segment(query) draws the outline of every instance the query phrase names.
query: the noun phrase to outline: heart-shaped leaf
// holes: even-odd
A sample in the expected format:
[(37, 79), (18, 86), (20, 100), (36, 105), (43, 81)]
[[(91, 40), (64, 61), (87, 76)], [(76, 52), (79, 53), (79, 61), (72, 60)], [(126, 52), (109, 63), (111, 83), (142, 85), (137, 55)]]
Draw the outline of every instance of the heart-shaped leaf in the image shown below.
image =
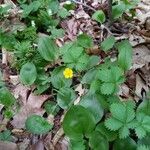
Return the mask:
[(95, 120), (93, 116), (87, 109), (82, 106), (78, 105), (79, 106), (72, 106), (66, 114), (63, 122), (63, 127), (65, 134), (71, 138), (71, 139), (78, 140), (83, 139), (83, 137), (89, 134), (93, 131), (94, 128), (96, 123), (95, 124)]

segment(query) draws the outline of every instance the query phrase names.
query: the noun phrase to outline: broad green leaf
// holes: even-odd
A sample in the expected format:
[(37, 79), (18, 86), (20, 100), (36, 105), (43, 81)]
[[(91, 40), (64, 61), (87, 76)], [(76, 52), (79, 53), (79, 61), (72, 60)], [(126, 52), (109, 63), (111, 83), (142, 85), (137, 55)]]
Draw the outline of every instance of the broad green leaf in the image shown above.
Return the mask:
[(85, 34), (80, 34), (77, 38), (77, 43), (80, 47), (81, 46), (85, 48), (89, 48), (93, 47), (93, 41), (91, 37), (89, 35)]
[(89, 59), (87, 66), (88, 71), (89, 69), (90, 67), (90, 69), (99, 64), (100, 60), (100, 57), (98, 56), (91, 56)]
[(50, 101), (48, 101), (44, 103), (44, 108), (48, 114), (56, 115), (57, 113), (60, 109), (56, 102)]
[(86, 108), (92, 113), (94, 118), (95, 118), (96, 122), (96, 123), (100, 121), (102, 119), (104, 112), (104, 111), (101, 105), (99, 100), (97, 99), (96, 95), (92, 95), (88, 94), (86, 95), (81, 98), (80, 105)]
[(107, 51), (111, 49), (111, 47), (112, 49), (115, 43), (115, 37), (113, 36), (111, 36), (106, 39), (101, 43), (101, 47), (103, 51)]
[(98, 131), (107, 138), (108, 141), (114, 141), (117, 137), (118, 136), (116, 132), (108, 130), (105, 126), (104, 123), (101, 123), (97, 125), (96, 130), (97, 131)]
[(43, 117), (36, 115), (32, 115), (28, 117), (25, 123), (26, 129), (30, 132), (34, 134), (39, 134), (37, 135), (41, 134), (45, 134), (49, 132), (49, 130), (53, 129), (52, 128), (52, 125), (47, 122)]
[(57, 96), (57, 102), (59, 106), (63, 109), (68, 109), (73, 103), (73, 102), (76, 98), (76, 96), (75, 91), (70, 88), (63, 87), (65, 88), (62, 88), (58, 91)]
[(58, 48), (54, 41), (51, 39), (50, 38), (50, 37), (44, 35), (40, 35), (38, 43), (38, 50), (41, 55), (45, 60), (49, 61), (53, 61), (57, 59), (58, 55)]
[(20, 79), (23, 84), (28, 85), (32, 85), (35, 81), (37, 77), (37, 73), (35, 65), (33, 63), (27, 62), (27, 63), (23, 65), (20, 71)]
[(92, 150), (101, 150), (99, 149), (104, 150), (109, 150), (109, 144), (105, 136), (100, 133), (101, 132), (95, 131), (91, 134), (91, 136), (89, 140), (89, 144)]
[(83, 139), (79, 141), (70, 140), (69, 148), (71, 148), (68, 150), (85, 150), (86, 149), (85, 146), (84, 140)]
[(104, 23), (106, 19), (104, 12), (101, 10), (96, 11), (92, 16), (92, 19), (95, 20), (100, 23)]
[(126, 40), (123, 41), (117, 44), (118, 51), (119, 51), (118, 59), (118, 63), (121, 68), (126, 71), (126, 70), (130, 69), (130, 68), (132, 64), (132, 47), (130, 43)]
[(65, 69), (65, 67), (58, 67), (54, 69), (51, 74), (51, 82), (54, 87), (58, 89), (62, 88), (63, 87), (70, 87), (72, 83), (72, 79), (66, 79), (63, 74), (63, 72)]
[(0, 87), (0, 103), (4, 105), (5, 107), (9, 107), (13, 105), (15, 102), (16, 101), (14, 97), (11, 93), (6, 87), (2, 87), (1, 89)]
[(83, 136), (90, 134), (93, 130), (95, 126), (96, 123), (94, 118), (92, 114), (85, 108), (82, 106), (76, 105), (78, 106), (72, 106), (66, 114), (63, 122), (63, 127), (65, 134), (71, 138), (71, 139), (78, 140), (83, 139)]
[(119, 19), (117, 18), (121, 17), (125, 10), (125, 6), (122, 2), (121, 4), (115, 5), (112, 7), (112, 15), (113, 19)]
[(113, 146), (113, 150), (124, 150), (122, 149), (131, 150), (136, 150), (136, 143), (133, 139), (129, 138), (125, 139), (122, 140), (118, 139), (117, 139), (114, 144)]

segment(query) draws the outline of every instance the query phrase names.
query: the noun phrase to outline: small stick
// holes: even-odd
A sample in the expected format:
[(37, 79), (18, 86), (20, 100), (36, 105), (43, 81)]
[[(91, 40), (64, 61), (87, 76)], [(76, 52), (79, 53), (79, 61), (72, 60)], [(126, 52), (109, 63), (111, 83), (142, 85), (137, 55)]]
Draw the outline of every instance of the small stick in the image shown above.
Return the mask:
[(92, 7), (84, 3), (76, 1), (77, 0), (71, 0), (75, 3), (81, 5), (93, 11), (93, 12), (97, 12), (95, 11), (97, 10)]

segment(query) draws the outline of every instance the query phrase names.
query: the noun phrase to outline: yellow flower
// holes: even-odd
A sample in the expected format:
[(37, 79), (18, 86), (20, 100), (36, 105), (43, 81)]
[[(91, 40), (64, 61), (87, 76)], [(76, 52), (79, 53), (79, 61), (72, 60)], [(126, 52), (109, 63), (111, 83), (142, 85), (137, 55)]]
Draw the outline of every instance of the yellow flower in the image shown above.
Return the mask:
[(64, 77), (68, 79), (68, 78), (72, 78), (73, 77), (73, 73), (72, 69), (68, 68), (66, 68), (63, 72)]

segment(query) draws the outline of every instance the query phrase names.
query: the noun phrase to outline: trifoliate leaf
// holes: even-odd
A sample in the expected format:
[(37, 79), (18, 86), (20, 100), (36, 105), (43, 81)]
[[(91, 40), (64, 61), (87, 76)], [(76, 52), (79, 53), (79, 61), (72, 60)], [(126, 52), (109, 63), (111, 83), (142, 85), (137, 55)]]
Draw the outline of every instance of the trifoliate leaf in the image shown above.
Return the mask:
[(49, 124), (43, 117), (36, 115), (31, 115), (31, 116), (27, 118), (25, 125), (27, 130), (32, 133), (35, 134), (44, 134), (48, 132), (52, 127), (53, 126)]
[(106, 19), (104, 12), (101, 10), (96, 11), (92, 16), (92, 19), (95, 20), (100, 23), (104, 23)]
[(47, 61), (54, 61), (58, 56), (58, 48), (54, 41), (51, 39), (50, 38), (50, 37), (44, 35), (40, 35), (38, 43), (38, 50), (42, 57)]
[(20, 78), (22, 83), (26, 85), (32, 85), (35, 81), (37, 77), (37, 73), (35, 65), (33, 63), (27, 62), (29, 63), (24, 64), (21, 69), (20, 72)]
[(85, 48), (89, 48), (93, 47), (93, 41), (91, 37), (86, 34), (80, 34), (77, 38), (77, 43), (80, 47), (81, 46)]
[(66, 88), (64, 87), (60, 89), (57, 95), (57, 102), (59, 106), (63, 109), (66, 109), (70, 107), (73, 103), (73, 102), (76, 98), (76, 96), (75, 91), (74, 91), (70, 88)]
[(63, 56), (63, 60), (66, 65), (70, 68), (74, 68), (78, 71), (82, 71), (86, 69), (88, 64), (89, 58), (89, 57), (84, 51), (82, 47), (72, 46)]
[(71, 139), (78, 140), (78, 141), (84, 138), (82, 137), (89, 134), (94, 130), (94, 128), (96, 123), (94, 118), (92, 114), (87, 110), (89, 109), (87, 109), (82, 106), (76, 105), (77, 106), (72, 106), (66, 114), (63, 122), (63, 127), (65, 134), (71, 138)]
[(101, 43), (101, 47), (103, 51), (107, 51), (111, 49), (111, 47), (112, 49), (115, 43), (115, 37), (113, 36), (111, 36), (106, 39)]
[(117, 47), (119, 52), (118, 59), (118, 63), (121, 68), (126, 71), (126, 70), (130, 69), (132, 62), (132, 47), (130, 43), (126, 40), (123, 41), (117, 44)]
[(134, 107), (134, 103), (129, 101), (126, 102), (118, 103), (111, 104), (110, 109), (110, 111), (112, 115), (110, 118), (106, 119), (105, 124), (105, 126), (109, 129), (113, 131), (119, 130), (119, 137), (122, 138), (126, 138), (129, 134), (129, 128), (134, 127), (135, 127), (136, 124), (134, 122), (135, 114)]

